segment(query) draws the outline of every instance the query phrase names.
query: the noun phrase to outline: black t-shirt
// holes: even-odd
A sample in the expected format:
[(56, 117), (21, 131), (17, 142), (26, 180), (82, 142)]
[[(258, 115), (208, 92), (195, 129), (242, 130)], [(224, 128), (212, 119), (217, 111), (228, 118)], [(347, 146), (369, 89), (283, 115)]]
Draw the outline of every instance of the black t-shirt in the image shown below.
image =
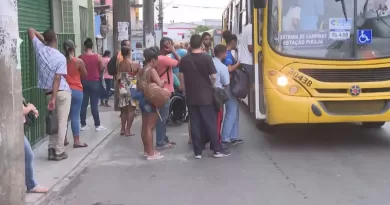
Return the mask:
[(202, 53), (191, 53), (181, 59), (180, 66), (180, 73), (184, 74), (185, 85), (186, 97), (186, 101), (189, 106), (204, 105), (213, 105), (213, 85), (211, 84), (210, 75), (215, 74), (217, 72), (211, 57)]

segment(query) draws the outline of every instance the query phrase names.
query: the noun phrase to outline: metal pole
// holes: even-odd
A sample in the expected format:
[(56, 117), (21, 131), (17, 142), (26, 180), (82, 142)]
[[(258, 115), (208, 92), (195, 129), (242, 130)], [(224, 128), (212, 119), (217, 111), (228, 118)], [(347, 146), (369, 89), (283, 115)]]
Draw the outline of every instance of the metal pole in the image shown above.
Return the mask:
[[(114, 50), (119, 52), (120, 48), (120, 43), (122, 41), (118, 39), (119, 35), (118, 34), (118, 22), (127, 22), (129, 23), (128, 30), (128, 37), (127, 39), (131, 41), (131, 26), (130, 5), (130, 0), (113, 0), (113, 33), (114, 41), (113, 39), (114, 45)], [(115, 94), (114, 101), (114, 109), (119, 112), (118, 101), (119, 101), (118, 96), (118, 87), (116, 81), (114, 83)]]
[(158, 16), (159, 24), (159, 28), (161, 31), (161, 37), (163, 37), (163, 9), (164, 11), (163, 4), (163, 0), (159, 0), (159, 18)]
[(0, 66), (2, 69), (2, 73), (0, 76), (0, 82), (2, 82), (2, 86), (0, 86), (0, 114), (0, 191), (0, 205), (25, 205), (25, 197), (24, 152), (23, 146), (24, 140), (22, 110), (21, 80), (20, 63), (20, 55), (18, 55), (19, 35), (17, 8), (16, 1), (3, 1), (0, 10), (0, 39), (2, 39), (2, 49), (0, 49)]
[(120, 41), (122, 40), (118, 40), (118, 22), (129, 22), (128, 37), (129, 35), (128, 40), (131, 40), (131, 25), (130, 6), (130, 0), (113, 0), (113, 28), (114, 44), (114, 48), (116, 51), (120, 50)]
[(144, 0), (143, 3), (143, 33), (144, 47), (149, 47), (153, 45), (154, 45), (154, 43), (150, 44), (150, 42), (148, 45), (148, 40), (153, 36), (154, 30), (154, 1), (152, 0)]

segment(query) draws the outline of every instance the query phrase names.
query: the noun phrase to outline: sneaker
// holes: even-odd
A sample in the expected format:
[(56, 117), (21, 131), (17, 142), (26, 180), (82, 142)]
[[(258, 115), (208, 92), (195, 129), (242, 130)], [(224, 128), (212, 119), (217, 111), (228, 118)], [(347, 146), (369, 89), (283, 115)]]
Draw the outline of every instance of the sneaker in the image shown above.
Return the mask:
[(108, 129), (102, 126), (97, 126), (95, 129), (96, 132), (105, 131)]
[(60, 161), (68, 158), (68, 154), (65, 152), (62, 153), (58, 155), (56, 153), (54, 160), (56, 161)]
[(242, 139), (234, 139), (236, 140), (232, 140), (231, 143), (232, 145), (236, 145), (241, 144), (244, 142)]
[(148, 157), (145, 159), (150, 160), (159, 160), (164, 158), (164, 156), (160, 154), (155, 152), (154, 155), (150, 156), (146, 156)]
[(195, 159), (201, 159), (202, 157), (202, 155), (195, 155), (195, 157), (194, 155)]
[(55, 158), (55, 149), (53, 148), (49, 148), (48, 151), (48, 160), (54, 160)]
[(88, 125), (84, 125), (83, 127), (83, 124), (80, 128), (80, 131), (84, 131), (88, 129), (89, 129)]
[(213, 158), (220, 158), (228, 156), (232, 155), (231, 154), (228, 149), (222, 149), (222, 150), (218, 152), (214, 152), (213, 156), (215, 157)]

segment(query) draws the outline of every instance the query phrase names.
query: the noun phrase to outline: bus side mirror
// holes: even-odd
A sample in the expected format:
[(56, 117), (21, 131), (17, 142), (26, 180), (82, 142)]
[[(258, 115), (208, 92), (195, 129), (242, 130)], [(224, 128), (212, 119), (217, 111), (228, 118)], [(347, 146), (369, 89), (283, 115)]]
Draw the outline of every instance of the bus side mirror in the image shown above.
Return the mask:
[(259, 9), (267, 7), (266, 6), (266, 0), (253, 0), (254, 6), (254, 8)]

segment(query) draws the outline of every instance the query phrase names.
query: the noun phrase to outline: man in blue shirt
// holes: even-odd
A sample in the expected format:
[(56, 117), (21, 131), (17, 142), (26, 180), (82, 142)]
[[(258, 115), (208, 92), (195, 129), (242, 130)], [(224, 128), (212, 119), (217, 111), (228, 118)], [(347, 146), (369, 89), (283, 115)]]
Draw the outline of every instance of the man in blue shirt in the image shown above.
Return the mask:
[[(176, 51), (178, 55), (182, 58), (187, 55), (187, 50), (183, 49), (180, 44), (175, 44), (175, 46), (174, 46)], [(174, 69), (173, 67), (173, 72), (178, 78), (177, 74), (179, 73), (179, 67), (175, 67)], [(171, 55), (172, 58), (175, 59), (174, 55)]]
[[(226, 88), (227, 90), (229, 83), (230, 85), (230, 77), (228, 69), (228, 67), (222, 63), (222, 60), (226, 58), (226, 54), (227, 54), (226, 50), (226, 46), (222, 45), (217, 45), (214, 49), (214, 53), (215, 57), (213, 58), (213, 62), (215, 66), (217, 71), (215, 85), (214, 83), (214, 87), (219, 88)], [(221, 108), (221, 109), (217, 114), (217, 130), (220, 141), (221, 141), (221, 130), (223, 118), (223, 108)]]
[(136, 45), (136, 49), (133, 51), (132, 56), (132, 60), (134, 61), (141, 62), (139, 63), (143, 62), (144, 57), (143, 54), (143, 49), (142, 49), (143, 47), (141, 42), (137, 42)]

